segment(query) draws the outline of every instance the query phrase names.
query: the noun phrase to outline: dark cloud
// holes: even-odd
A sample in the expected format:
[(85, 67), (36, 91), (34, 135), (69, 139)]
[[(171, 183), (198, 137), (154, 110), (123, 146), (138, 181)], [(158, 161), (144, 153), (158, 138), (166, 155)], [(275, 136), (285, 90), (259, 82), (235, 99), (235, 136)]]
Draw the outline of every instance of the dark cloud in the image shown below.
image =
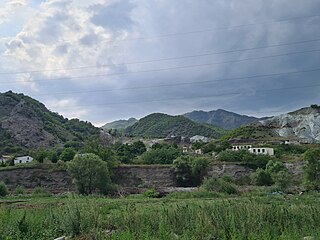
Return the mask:
[[(320, 11), (320, 3), (316, 0), (305, 1), (297, 0), (201, 0), (169, 1), (131, 0), (98, 2), (90, 7), (75, 10), (76, 6), (68, 5), (66, 10), (59, 5), (54, 7), (54, 14), (48, 15), (40, 25), (40, 30), (27, 38), (43, 37), (43, 41), (53, 41), (70, 36), (77, 36), (69, 45), (57, 45), (51, 55), (45, 55), (41, 58), (52, 62), (51, 67), (62, 62), (64, 67), (87, 66), (97, 66), (97, 68), (61, 72), (36, 76), (42, 79), (65, 76), (70, 78), (60, 81), (42, 82), (37, 84), (38, 92), (29, 91), (31, 95), (50, 105), (53, 110), (69, 115), (67, 107), (72, 108), (72, 117), (78, 112), (80, 118), (100, 123), (121, 118), (141, 117), (152, 112), (166, 112), (172, 114), (178, 114), (198, 109), (209, 110), (220, 108), (252, 115), (275, 115), (271, 111), (288, 111), (320, 101), (319, 87), (292, 88), (317, 84), (320, 71), (257, 78), (229, 79), (250, 76), (300, 71), (319, 68), (320, 56), (318, 52), (301, 53), (278, 57), (186, 68), (178, 67), (215, 63), (282, 54), (320, 49), (320, 41), (246, 51), (164, 61), (147, 61), (154, 59), (177, 57), (295, 42), (320, 38), (319, 17), (292, 19), (298, 17), (317, 15)], [(93, 91), (89, 93), (77, 93), (66, 95), (54, 95), (40, 96), (39, 93), (62, 92), (66, 91), (76, 92)], [(217, 29), (191, 34), (175, 34), (205, 29)], [(110, 75), (76, 79), (72, 77), (107, 74)], [(164, 71), (156, 71), (156, 69), (178, 68)], [(282, 19), (291, 19), (290, 21), (271, 22)], [(145, 63), (133, 64), (125, 64), (141, 61)], [(172, 86), (152, 87), (157, 85), (170, 85)], [(78, 16), (87, 15), (80, 21)], [(190, 82), (199, 84), (181, 84)], [(267, 91), (279, 88), (283, 90)], [(65, 31), (72, 31), (68, 36)], [(19, 90), (20, 85), (14, 87)], [(101, 91), (111, 89), (115, 91)], [(173, 35), (160, 37), (167, 34)]]

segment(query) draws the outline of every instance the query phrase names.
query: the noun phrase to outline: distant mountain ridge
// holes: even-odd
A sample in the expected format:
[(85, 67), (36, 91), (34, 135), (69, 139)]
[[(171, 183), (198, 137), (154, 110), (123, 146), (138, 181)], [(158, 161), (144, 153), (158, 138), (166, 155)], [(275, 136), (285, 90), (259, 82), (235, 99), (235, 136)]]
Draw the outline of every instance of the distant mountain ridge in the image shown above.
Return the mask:
[(320, 143), (320, 106), (316, 105), (311, 105), (310, 107), (306, 107), (286, 114), (282, 114), (266, 120), (260, 121), (261, 125), (272, 129), (280, 136), (286, 138), (292, 139), (293, 138), (299, 139), (303, 139), (309, 142), (313, 142)]
[(5, 93), (0, 93), (0, 151), (4, 153), (15, 153), (25, 149), (33, 149), (63, 146), (67, 141), (75, 141), (80, 143), (92, 138), (99, 138), (101, 131), (99, 128), (94, 127), (91, 123), (73, 119), (69, 120), (60, 115), (49, 110), (41, 103), (36, 100), (22, 94), (17, 94), (10, 91)]
[(173, 116), (161, 113), (153, 113), (141, 119), (136, 123), (129, 127), (125, 131), (128, 136), (143, 137), (164, 138), (171, 135), (178, 136), (191, 137), (195, 135), (200, 135), (208, 137), (216, 138), (220, 137), (227, 132), (222, 129), (211, 126), (204, 124), (197, 123), (190, 120), (183, 116)]
[(222, 109), (217, 109), (219, 110), (208, 111), (210, 112), (200, 111), (195, 111), (187, 113), (182, 116), (184, 116), (193, 121), (201, 123), (205, 123), (209, 124), (225, 129), (230, 130), (235, 129), (242, 126), (247, 125), (260, 120), (259, 118), (242, 115), (232, 112), (227, 111)]
[(131, 126), (137, 122), (138, 122), (138, 120), (134, 118), (130, 118), (127, 120), (121, 120), (115, 121), (108, 123), (101, 127), (106, 130), (117, 129), (124, 129), (130, 126)]

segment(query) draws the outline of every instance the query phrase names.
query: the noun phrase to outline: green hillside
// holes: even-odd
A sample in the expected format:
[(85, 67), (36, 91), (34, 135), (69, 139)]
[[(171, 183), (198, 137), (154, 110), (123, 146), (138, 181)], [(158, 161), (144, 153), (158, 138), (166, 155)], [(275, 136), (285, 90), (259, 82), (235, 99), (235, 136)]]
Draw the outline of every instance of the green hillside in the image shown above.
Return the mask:
[(106, 130), (116, 129), (118, 130), (120, 129), (124, 129), (130, 126), (131, 126), (137, 122), (138, 120), (134, 118), (131, 118), (127, 120), (120, 120), (108, 123), (101, 127)]
[(52, 112), (45, 107), (46, 106), (36, 100), (22, 94), (17, 94), (10, 91), (5, 93), (0, 93), (0, 153), (15, 153), (23, 151), (26, 149), (32, 149), (54, 147), (62, 146), (64, 144), (71, 141), (80, 143), (92, 138), (97, 138), (100, 134), (99, 128), (94, 127), (91, 123), (73, 119), (69, 120), (58, 114)]
[(163, 138), (172, 135), (178, 136), (191, 137), (195, 135), (200, 135), (215, 138), (219, 138), (227, 132), (225, 130), (208, 125), (196, 123), (182, 116), (172, 116), (165, 114), (159, 113), (155, 113), (147, 116), (141, 119), (136, 123), (126, 129), (126, 134), (130, 136), (140, 137), (144, 137)]

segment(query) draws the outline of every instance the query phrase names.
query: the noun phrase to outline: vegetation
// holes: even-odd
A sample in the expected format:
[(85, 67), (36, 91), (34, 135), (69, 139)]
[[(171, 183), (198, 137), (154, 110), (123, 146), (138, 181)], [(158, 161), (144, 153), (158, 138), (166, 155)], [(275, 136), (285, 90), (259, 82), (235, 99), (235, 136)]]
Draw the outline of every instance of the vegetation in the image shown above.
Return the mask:
[(232, 182), (224, 180), (225, 179), (212, 178), (208, 178), (206, 179), (205, 179), (201, 187), (206, 190), (212, 192), (216, 192), (228, 194), (235, 194), (237, 193), (237, 189), (235, 185)]
[(313, 149), (309, 149), (305, 154), (305, 161), (307, 161), (307, 165), (305, 167), (305, 179), (308, 189), (320, 190), (320, 148), (315, 148)]
[(258, 154), (258, 155), (251, 153), (246, 150), (236, 151), (226, 150), (221, 152), (218, 156), (218, 160), (220, 161), (227, 162), (235, 162), (242, 163), (255, 168), (259, 167), (263, 167), (264, 168), (269, 161), (276, 158), (274, 158), (274, 157), (262, 154)]
[(105, 194), (110, 193), (112, 186), (109, 172), (107, 163), (103, 161), (97, 155), (90, 153), (85, 154), (76, 155), (72, 161), (68, 163), (67, 167), (71, 175), (74, 180), (77, 187), (79, 193), (87, 195), (92, 194), (95, 190), (99, 190), (100, 193)]
[(299, 240), (307, 237), (319, 240), (320, 234), (320, 204), (318, 195), (294, 196), (271, 196), (243, 198), (229, 196), (227, 200), (218, 196), (213, 199), (177, 199), (173, 195), (166, 198), (138, 198), (110, 199), (95, 197), (82, 197), (72, 196), (64, 198), (33, 197), (26, 205), (18, 204), (12, 204), (8, 207), (0, 204), (0, 239), (22, 239), (29, 240), (33, 239), (42, 240), (53, 239), (63, 236), (69, 236), (73, 239), (177, 239), (268, 239)]
[(136, 157), (141, 155), (146, 152), (146, 148), (145, 144), (141, 141), (137, 141), (132, 144), (126, 144), (116, 143), (114, 147), (116, 155), (117, 158), (119, 162), (126, 164), (128, 164), (133, 163), (133, 162)]
[(173, 161), (175, 174), (178, 184), (181, 186), (199, 186), (207, 172), (208, 167), (210, 163), (210, 160), (204, 157), (182, 156), (178, 157), (174, 162)]
[(178, 146), (165, 144), (157, 144), (152, 147), (152, 149), (148, 151), (141, 155), (138, 161), (139, 163), (148, 164), (172, 164), (174, 160), (182, 154), (181, 150)]
[(225, 134), (225, 130), (213, 127), (214, 126), (196, 123), (182, 116), (172, 116), (164, 114), (159, 113), (155, 113), (147, 116), (141, 119), (136, 123), (126, 129), (126, 133), (130, 136), (158, 138), (164, 138), (173, 135), (178, 136), (191, 137), (195, 135), (200, 135), (217, 138)]
[(8, 194), (8, 190), (4, 182), (0, 182), (0, 197), (3, 197), (7, 195)]

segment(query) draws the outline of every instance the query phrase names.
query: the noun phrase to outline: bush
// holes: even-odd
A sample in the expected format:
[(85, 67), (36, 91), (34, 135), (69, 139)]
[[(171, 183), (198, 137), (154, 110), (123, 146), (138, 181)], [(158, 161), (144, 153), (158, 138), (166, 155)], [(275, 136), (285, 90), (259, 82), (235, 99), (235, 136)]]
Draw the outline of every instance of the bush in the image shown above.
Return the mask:
[(101, 194), (106, 194), (114, 190), (111, 181), (108, 166), (108, 164), (100, 159), (100, 157), (96, 155), (91, 153), (76, 155), (74, 159), (70, 162), (68, 162), (67, 167), (71, 175), (74, 180), (78, 190), (82, 194), (86, 194), (84, 195), (92, 194), (95, 190), (99, 190)]
[(15, 193), (21, 195), (25, 194), (25, 188), (22, 186), (17, 186), (15, 190)]
[(202, 157), (182, 156), (178, 158), (173, 162), (174, 166), (175, 174), (177, 181), (180, 186), (198, 186), (202, 181), (207, 172), (207, 169), (210, 163), (210, 160), (206, 158)]
[(229, 194), (237, 194), (237, 190), (235, 185), (233, 183), (222, 180), (224, 179), (212, 178), (206, 178), (201, 186), (204, 189), (208, 191), (215, 192), (217, 192)]
[(147, 190), (142, 194), (146, 197), (149, 198), (156, 198), (160, 197), (160, 193), (155, 190), (156, 189), (151, 188)]
[(273, 183), (273, 181), (270, 173), (263, 169), (259, 168), (258, 168), (254, 174), (253, 173), (252, 180), (255, 185), (262, 186), (271, 186)]
[(140, 159), (141, 163), (148, 164), (172, 164), (175, 159), (179, 156), (181, 155), (181, 150), (173, 146), (169, 146), (169, 147), (156, 148), (152, 149), (149, 151), (142, 154)]
[(305, 180), (305, 184), (309, 190), (319, 190), (320, 188), (320, 148), (316, 148), (314, 149), (309, 149), (305, 154), (304, 158), (307, 163), (304, 169)]
[(0, 182), (0, 197), (4, 197), (4, 196), (8, 195), (8, 190), (4, 182)]
[(291, 185), (292, 177), (288, 172), (287, 170), (281, 170), (283, 171), (279, 171), (276, 175), (273, 176), (273, 181), (274, 181), (276, 186), (281, 190), (284, 191)]
[(50, 196), (51, 194), (46, 190), (42, 187), (38, 187), (34, 188), (34, 189), (32, 194), (36, 196)]

